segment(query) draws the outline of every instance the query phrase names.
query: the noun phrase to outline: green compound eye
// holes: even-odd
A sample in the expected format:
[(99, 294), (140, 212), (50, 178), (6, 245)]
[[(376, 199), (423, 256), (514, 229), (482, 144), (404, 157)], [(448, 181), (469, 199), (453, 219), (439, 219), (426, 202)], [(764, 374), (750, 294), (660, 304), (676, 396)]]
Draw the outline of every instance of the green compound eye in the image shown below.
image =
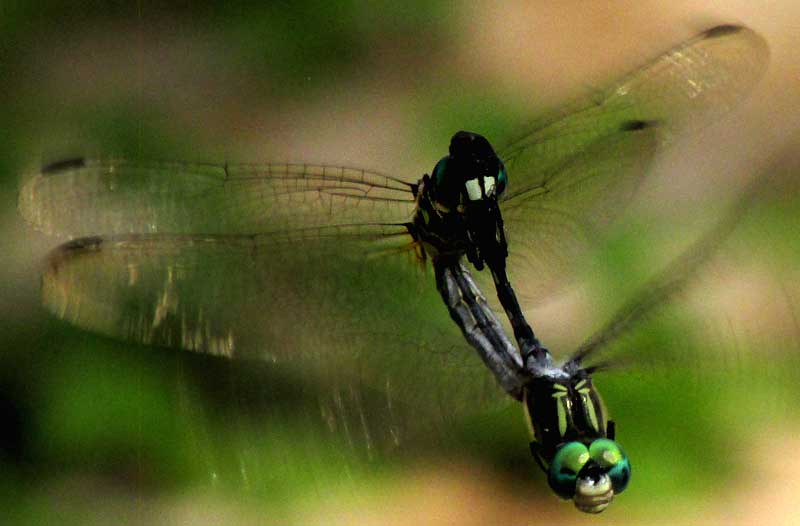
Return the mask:
[(554, 492), (563, 498), (568, 499), (573, 498), (575, 491), (575, 483), (577, 478), (577, 474), (590, 459), (590, 451), (585, 445), (579, 442), (569, 442), (562, 446), (556, 453), (550, 466), (548, 476), (548, 481), (550, 486)]
[(615, 441), (607, 439), (597, 439), (591, 443), (589, 450), (590, 456), (598, 465), (606, 470), (612, 482), (615, 494), (621, 493), (627, 486), (630, 479), (631, 467), (627, 456), (619, 445)]
[(501, 160), (500, 166), (497, 177), (497, 185), (496, 192), (498, 196), (502, 194), (506, 187), (508, 180), (508, 176), (505, 167)]

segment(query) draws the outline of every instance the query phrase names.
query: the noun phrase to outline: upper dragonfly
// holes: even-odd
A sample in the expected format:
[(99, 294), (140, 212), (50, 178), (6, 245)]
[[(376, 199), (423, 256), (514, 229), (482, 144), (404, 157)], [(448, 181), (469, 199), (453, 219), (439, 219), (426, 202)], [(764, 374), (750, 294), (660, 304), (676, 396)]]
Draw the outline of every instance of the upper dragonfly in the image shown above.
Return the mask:
[[(417, 184), (365, 170), (301, 164), (229, 165), (75, 159), (53, 164), (32, 177), (20, 191), (19, 211), (36, 228), (73, 239), (51, 252), (43, 279), (44, 303), (58, 316), (87, 329), (130, 340), (233, 357), (266, 359), (342, 386), (365, 381), (385, 391), (389, 399), (415, 407), (412, 425), (474, 407), (478, 400), (492, 395), (491, 376), (475, 355), (458, 350), (463, 344), (444, 316), (435, 315), (442, 299), (413, 262), (433, 259), (440, 292), (447, 302), (463, 254), (479, 269), (487, 264), (522, 351), (542, 365), (548, 358), (522, 316), (505, 272), (506, 266), (527, 277), (514, 285), (525, 302), (561, 284), (571, 265), (619, 211), (644, 175), (657, 152), (672, 136), (694, 130), (729, 110), (750, 91), (765, 68), (769, 52), (763, 39), (748, 28), (719, 25), (675, 47), (594, 94), (577, 100), (533, 124), (530, 132), (495, 155), (490, 143), (477, 134), (459, 133), (451, 139), (451, 153)], [(499, 329), (464, 334), (484, 361), (498, 359), (509, 363), (487, 364), (507, 393), (521, 400), (520, 371), (524, 360)], [(464, 321), (448, 302), (451, 317)]]

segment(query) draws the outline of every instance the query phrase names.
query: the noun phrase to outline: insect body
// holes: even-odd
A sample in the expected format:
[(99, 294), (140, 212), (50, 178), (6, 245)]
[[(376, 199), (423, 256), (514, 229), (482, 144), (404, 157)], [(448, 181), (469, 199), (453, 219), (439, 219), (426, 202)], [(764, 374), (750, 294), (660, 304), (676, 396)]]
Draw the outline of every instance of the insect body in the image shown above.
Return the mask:
[(577, 508), (584, 512), (597, 513), (605, 509), (616, 495), (624, 491), (630, 478), (630, 463), (622, 448), (615, 440), (615, 423), (610, 420), (599, 393), (594, 387), (591, 376), (593, 369), (581, 367), (579, 360), (571, 360), (556, 366), (549, 352), (537, 344), (534, 353), (526, 348), (526, 342), (519, 343), (520, 353), (507, 340), (500, 324), (467, 270), (461, 265), (454, 265), (438, 271), (438, 287), (453, 319), (508, 393), (523, 403), (533, 438), (530, 447), (535, 460), (548, 475), (548, 482), (555, 493), (563, 498), (573, 500)]
[(475, 133), (459, 131), (451, 139), (448, 155), (437, 163), (431, 176), (424, 176), (415, 188), (416, 207), (413, 222), (409, 226), (410, 232), (434, 258), (436, 265), (454, 265), (464, 254), (479, 272), (486, 264), (490, 271), (501, 303), (509, 318), (517, 341), (527, 342), (526, 347), (538, 343), (530, 327), (525, 321), (506, 272), (508, 250), (499, 201), (508, 182), (508, 175), (504, 165), (486, 138)]

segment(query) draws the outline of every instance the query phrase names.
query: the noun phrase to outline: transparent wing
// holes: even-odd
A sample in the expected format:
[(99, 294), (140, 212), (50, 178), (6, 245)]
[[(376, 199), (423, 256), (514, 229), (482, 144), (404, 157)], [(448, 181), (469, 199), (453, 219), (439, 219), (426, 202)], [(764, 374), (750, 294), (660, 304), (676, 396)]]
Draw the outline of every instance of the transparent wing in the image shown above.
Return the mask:
[(500, 153), (510, 173), (510, 185), (502, 205), (510, 252), (509, 269), (522, 278), (513, 281), (519, 295), (530, 302), (560, 283), (564, 274), (609, 222), (618, 215), (645, 174), (658, 150), (674, 136), (701, 127), (732, 108), (751, 90), (765, 69), (768, 61), (768, 49), (764, 40), (750, 29), (734, 26), (720, 26), (709, 30), (670, 50), (591, 96), (574, 102), (534, 124), (532, 132), (510, 145)]
[[(363, 392), (364, 386), (381, 394), (386, 412), (363, 424), (387, 440), (398, 440), (409, 421), (398, 421), (404, 408), (414, 407), (415, 418), (409, 424), (415, 431), (501, 399), (502, 391), (448, 317), (434, 286), (432, 273), (421, 270), (408, 256), (395, 253), (366, 258), (359, 252), (364, 240), (356, 228), (322, 232), (251, 236), (191, 236), (160, 234), (81, 238), (61, 246), (51, 254), (42, 282), (45, 305), (60, 318), (83, 328), (135, 342), (173, 347), (272, 364), (307, 383), (337, 387), (345, 393)], [(351, 401), (341, 401), (341, 418), (358, 419)]]
[(639, 285), (628, 299), (572, 353), (569, 359), (598, 369), (631, 365), (689, 369), (720, 372), (723, 365), (734, 363), (743, 371), (745, 365), (763, 371), (771, 362), (778, 367), (797, 350), (798, 332), (796, 296), (798, 246), (792, 234), (798, 215), (796, 174), (800, 168), (795, 142), (755, 177), (721, 216), (677, 257)]
[(50, 165), (27, 181), (20, 194), (19, 207), (24, 219), (45, 232), (78, 237), (97, 234), (112, 235), (133, 233), (210, 234), (255, 234), (283, 230), (337, 225), (401, 223), (410, 220), (414, 204), (410, 185), (397, 179), (363, 170), (318, 165), (294, 164), (228, 165), (180, 163), (146, 163), (123, 160), (92, 160), (76, 159)]
[(672, 302), (684, 292), (686, 288), (715, 256), (719, 256), (720, 248), (731, 235), (752, 207), (756, 200), (763, 191), (763, 180), (756, 180), (740, 197), (735, 204), (711, 229), (706, 232), (685, 251), (657, 274), (644, 283), (638, 294), (622, 305), (606, 324), (586, 339), (570, 356), (569, 360), (580, 364), (600, 353), (605, 348), (612, 345), (638, 326), (641, 322)]

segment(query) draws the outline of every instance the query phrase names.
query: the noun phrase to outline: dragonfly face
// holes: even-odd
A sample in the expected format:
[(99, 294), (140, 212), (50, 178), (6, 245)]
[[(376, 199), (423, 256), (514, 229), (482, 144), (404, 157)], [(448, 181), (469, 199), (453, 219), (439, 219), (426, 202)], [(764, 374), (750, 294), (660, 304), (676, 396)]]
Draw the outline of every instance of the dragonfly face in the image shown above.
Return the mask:
[(623, 450), (614, 440), (614, 424), (609, 419), (604, 405), (589, 376), (580, 371), (568, 379), (558, 381), (545, 377), (534, 378), (524, 393), (524, 406), (535, 439), (531, 444), (531, 451), (537, 462), (547, 474), (550, 487), (560, 497), (573, 500), (577, 508), (584, 512), (599, 513), (609, 505), (614, 496), (626, 488), (630, 478), (630, 464)]
[(475, 133), (463, 131), (458, 131), (451, 139), (449, 150), (451, 163), (457, 174), (461, 176), (466, 193), (466, 206), (486, 200), (496, 201), (498, 196), (503, 192), (506, 182), (505, 168), (487, 139)]
[(579, 441), (570, 441), (559, 446), (548, 468), (548, 482), (552, 490), (562, 498), (571, 499), (579, 510), (589, 513), (599, 513), (609, 505), (615, 495), (624, 491), (630, 479), (631, 470), (629, 460), (617, 442), (606, 438), (599, 438), (587, 444)]

